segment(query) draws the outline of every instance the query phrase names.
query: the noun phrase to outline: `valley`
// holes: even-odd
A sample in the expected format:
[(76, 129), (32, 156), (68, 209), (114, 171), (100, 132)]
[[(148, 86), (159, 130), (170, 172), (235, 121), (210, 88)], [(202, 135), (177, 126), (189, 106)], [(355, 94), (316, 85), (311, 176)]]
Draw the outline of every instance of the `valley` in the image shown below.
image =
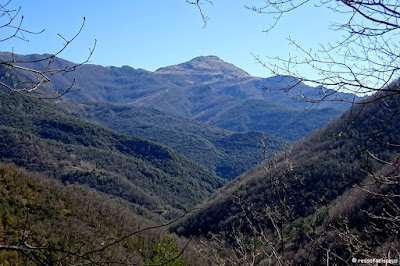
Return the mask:
[[(217, 261), (236, 261), (234, 265), (248, 265), (249, 255), (259, 265), (265, 265), (275, 251), (274, 263), (304, 265), (313, 261), (323, 261), (327, 250), (333, 254), (332, 263), (349, 262), (363, 246), (351, 245), (343, 235), (349, 234), (368, 243), (370, 254), (380, 254), (381, 245), (394, 254), (398, 247), (398, 198), (381, 195), (398, 195), (398, 158), (398, 95), (382, 92), (365, 99), (350, 93), (321, 94), (321, 88), (310, 87), (294, 78), (277, 76), (268, 78), (253, 77), (241, 69), (214, 56), (201, 56), (187, 62), (159, 69), (153, 72), (129, 67), (107, 67), (87, 64), (79, 66), (75, 71), (53, 76), (52, 85), (63, 89), (73, 83), (73, 90), (60, 98), (51, 100), (53, 91), (45, 86), (29, 95), (9, 94), (6, 89), (0, 92), (0, 183), (3, 192), (0, 240), (0, 259), (14, 264), (24, 261), (19, 249), (28, 250), (28, 258), (51, 265), (64, 257), (68, 263), (97, 263), (114, 258), (126, 263), (163, 264), (157, 258), (160, 247), (168, 248), (187, 265), (217, 265)], [(35, 76), (3, 67), (0, 71), (1, 80), (19, 88)], [(39, 61), (25, 65), (39, 71), (47, 66), (39, 60), (42, 55), (14, 55), (20, 62)], [(44, 246), (38, 251), (23, 244), (20, 237), (26, 225), (30, 228), (29, 242), (35, 247)], [(47, 240), (39, 223), (40, 218), (53, 228), (53, 237)], [(54, 67), (64, 68), (74, 63), (55, 57), (52, 62)], [(202, 255), (202, 260), (194, 261), (192, 256), (200, 250), (217, 257)], [(61, 229), (77, 225), (82, 229), (78, 235)], [(1, 251), (3, 245), (16, 247), (8, 253)], [(323, 100), (316, 105), (298, 98), (306, 99)], [(10, 53), (0, 53), (1, 60), (10, 59)], [(134, 232), (149, 232), (146, 236)], [(285, 93), (286, 87), (294, 87)], [(112, 210), (118, 214), (107, 214)]]

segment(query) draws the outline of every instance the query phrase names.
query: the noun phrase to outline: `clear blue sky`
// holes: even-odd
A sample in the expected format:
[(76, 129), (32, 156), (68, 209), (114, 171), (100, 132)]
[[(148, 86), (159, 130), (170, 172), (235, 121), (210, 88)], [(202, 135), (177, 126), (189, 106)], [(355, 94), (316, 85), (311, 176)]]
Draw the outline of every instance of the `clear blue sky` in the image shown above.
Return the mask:
[(341, 34), (328, 29), (330, 22), (336, 19), (324, 8), (314, 8), (311, 4), (283, 18), (276, 28), (267, 33), (262, 32), (274, 21), (269, 16), (256, 14), (244, 8), (244, 4), (258, 1), (240, 0), (213, 0), (214, 5), (204, 4), (203, 12), (211, 18), (203, 29), (203, 23), (196, 7), (188, 4), (183, 0), (121, 0), (117, 1), (83, 0), (56, 1), (52, 0), (12, 0), (12, 5), (16, 7), (21, 6), (21, 14), (25, 17), (23, 27), (33, 31), (46, 30), (43, 34), (36, 36), (27, 36), (31, 42), (16, 40), (0, 43), (0, 51), (9, 51), (13, 48), (15, 53), (21, 54), (40, 53), (52, 53), (62, 46), (63, 41), (57, 36), (58, 32), (67, 38), (73, 36), (82, 23), (82, 18), (86, 16), (86, 24), (81, 34), (60, 57), (75, 62), (84, 60), (95, 39), (97, 39), (97, 47), (90, 63), (94, 64), (119, 66), (126, 65), (153, 71), (160, 67), (181, 63), (201, 55), (215, 55), (226, 61), (234, 64), (255, 76), (267, 77), (271, 75), (268, 71), (256, 63), (251, 53), (258, 55), (262, 58), (266, 56), (278, 56), (285, 57), (289, 54), (296, 55), (297, 51), (289, 45), (286, 39), (289, 35), (307, 48), (317, 49), (319, 45), (335, 40)]

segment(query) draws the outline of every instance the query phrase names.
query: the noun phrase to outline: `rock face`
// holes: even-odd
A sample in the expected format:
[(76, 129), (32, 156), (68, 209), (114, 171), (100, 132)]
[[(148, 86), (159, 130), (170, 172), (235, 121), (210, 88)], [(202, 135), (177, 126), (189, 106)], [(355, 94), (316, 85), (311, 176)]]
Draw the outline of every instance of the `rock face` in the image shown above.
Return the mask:
[(248, 73), (237, 67), (232, 64), (225, 62), (216, 56), (201, 56), (193, 59), (188, 62), (182, 63), (177, 65), (166, 67), (161, 68), (155, 71), (155, 73), (160, 74), (165, 74), (182, 75), (189, 76), (195, 80), (196, 78), (208, 76), (212, 79), (243, 78), (251, 76)]

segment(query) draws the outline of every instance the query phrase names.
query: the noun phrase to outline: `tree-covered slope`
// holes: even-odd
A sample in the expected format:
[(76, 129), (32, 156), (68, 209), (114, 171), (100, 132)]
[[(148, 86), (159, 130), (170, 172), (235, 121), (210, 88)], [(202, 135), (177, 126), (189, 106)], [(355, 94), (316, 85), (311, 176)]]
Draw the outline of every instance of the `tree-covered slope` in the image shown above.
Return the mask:
[(255, 132), (235, 133), (185, 118), (168, 114), (157, 110), (133, 106), (98, 103), (81, 103), (63, 102), (60, 106), (78, 116), (100, 124), (111, 129), (133, 136), (145, 138), (165, 145), (177, 151), (186, 157), (204, 166), (221, 177), (227, 179), (232, 179), (254, 166), (262, 161), (264, 157), (262, 141), (264, 137), (266, 138), (267, 153), (274, 153), (283, 150), (285, 146), (288, 146), (289, 142), (274, 136), (264, 136), (261, 132)]
[[(360, 259), (369, 258), (379, 258), (385, 260), (392, 260), (392, 264), (397, 264), (393, 261), (399, 259), (398, 251), (400, 247), (398, 230), (400, 223), (399, 219), (400, 209), (400, 187), (398, 179), (399, 169), (397, 165), (385, 165), (378, 170), (372, 173), (361, 182), (344, 192), (335, 200), (328, 205), (320, 208), (312, 215), (292, 223), (292, 229), (299, 229), (288, 245), (287, 254), (295, 264), (304, 264), (308, 261), (327, 261), (326, 250), (332, 255), (328, 259), (331, 264), (353, 264), (354, 258)], [(396, 153), (392, 158), (392, 163), (399, 159)], [(386, 176), (390, 181), (385, 181)]]
[[(218, 115), (211, 118), (206, 118), (201, 116), (197, 118), (200, 121), (207, 120), (207, 123), (229, 130), (240, 132), (245, 132), (255, 130), (265, 132), (271, 135), (276, 136), (293, 141), (299, 140), (314, 130), (324, 126), (333, 118), (340, 116), (341, 110), (331, 108), (299, 110), (269, 101), (263, 100), (248, 100), (244, 102), (227, 109)], [(235, 119), (226, 119), (228, 116)]]
[(45, 173), (66, 183), (75, 183), (86, 184), (101, 191), (118, 196), (131, 202), (139, 204), (148, 209), (167, 215), (170, 209), (186, 209), (192, 207), (223, 184), (225, 182), (205, 169), (168, 148), (147, 140), (131, 137), (114, 132), (74, 117), (59, 108), (40, 100), (14, 95), (7, 95), (3, 93), (0, 96), (0, 108), (2, 115), (0, 119), (0, 157), (2, 162), (12, 162), (31, 171)]
[[(366, 165), (366, 150), (382, 160), (393, 162), (397, 147), (389, 144), (398, 144), (400, 128), (400, 114), (396, 111), (399, 107), (399, 96), (390, 96), (365, 105), (356, 105), (337, 120), (332, 122), (295, 144), (287, 151), (274, 158), (270, 162), (255, 168), (223, 188), (203, 203), (199, 212), (186, 220), (176, 230), (186, 235), (197, 234), (218, 233), (222, 231), (229, 231), (234, 227), (247, 226), (242, 207), (260, 211), (266, 206), (277, 206), (277, 198), (272, 189), (271, 185), (277, 182), (287, 190), (287, 204), (291, 210), (290, 220), (311, 215), (319, 207), (329, 204), (353, 185), (365, 179), (368, 173), (377, 171), (382, 165), (370, 160)], [(269, 223), (267, 219), (260, 220)], [(238, 203), (239, 198), (242, 206)]]
[[(22, 170), (18, 170), (13, 166), (0, 164), (0, 265), (78, 265), (87, 264), (96, 265), (129, 264), (142, 265), (149, 262), (158, 253), (162, 260), (159, 245), (167, 240), (169, 245), (164, 247), (175, 256), (180, 252), (183, 240), (173, 238), (166, 233), (166, 227), (156, 223), (136, 214), (138, 208), (122, 200), (80, 185), (71, 185), (65, 186), (53, 179), (49, 179), (39, 175), (33, 175)], [(195, 265), (185, 254), (179, 260), (188, 264)], [(166, 257), (162, 262), (167, 261), (170, 257)]]

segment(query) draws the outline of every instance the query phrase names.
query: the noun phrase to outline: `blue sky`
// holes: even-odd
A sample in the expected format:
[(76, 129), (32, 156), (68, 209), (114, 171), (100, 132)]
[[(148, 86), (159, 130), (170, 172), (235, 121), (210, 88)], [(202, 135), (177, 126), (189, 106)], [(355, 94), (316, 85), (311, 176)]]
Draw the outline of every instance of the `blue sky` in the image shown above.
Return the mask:
[(317, 49), (321, 45), (338, 38), (340, 33), (329, 30), (330, 22), (336, 20), (332, 13), (323, 8), (314, 8), (311, 4), (284, 17), (274, 29), (268, 33), (263, 32), (273, 21), (271, 16), (256, 14), (244, 8), (245, 3), (258, 1), (240, 0), (214, 0), (213, 5), (205, 4), (202, 11), (210, 18), (205, 29), (197, 8), (188, 4), (183, 0), (130, 0), (108, 1), (91, 0), (79, 1), (73, 0), (65, 1), (43, 0), (14, 0), (10, 3), (15, 7), (21, 6), (20, 14), (24, 16), (24, 27), (33, 31), (46, 30), (42, 34), (28, 37), (29, 43), (19, 40), (8, 41), (0, 44), (0, 51), (13, 51), (19, 54), (42, 53), (52, 53), (62, 46), (63, 40), (56, 35), (59, 33), (68, 38), (74, 35), (82, 23), (82, 18), (86, 16), (86, 24), (81, 34), (60, 57), (76, 62), (83, 61), (97, 38), (97, 46), (90, 63), (94, 64), (119, 66), (126, 65), (153, 71), (160, 67), (181, 63), (201, 55), (215, 55), (226, 61), (234, 64), (255, 76), (267, 77), (272, 74), (254, 61), (252, 53), (261, 57), (297, 55), (298, 51), (288, 44), (287, 37), (291, 37), (307, 48)]

